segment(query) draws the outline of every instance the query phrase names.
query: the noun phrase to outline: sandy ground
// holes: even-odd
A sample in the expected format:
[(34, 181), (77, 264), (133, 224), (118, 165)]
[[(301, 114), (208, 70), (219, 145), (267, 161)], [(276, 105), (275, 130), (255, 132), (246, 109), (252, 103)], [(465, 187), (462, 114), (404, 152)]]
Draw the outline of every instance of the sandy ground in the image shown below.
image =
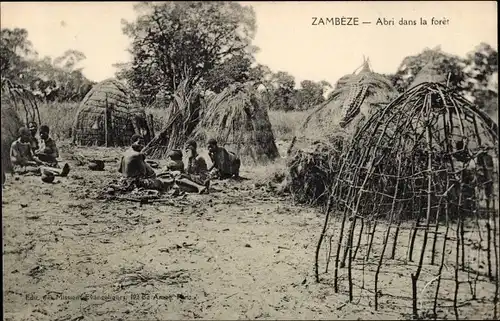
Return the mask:
[[(107, 201), (95, 198), (96, 192), (117, 176), (115, 159), (119, 158), (119, 149), (77, 149), (76, 153), (108, 159), (105, 172), (92, 172), (74, 162), (66, 151), (61, 155), (73, 165), (69, 177), (56, 179), (54, 184), (42, 183), (39, 177), (15, 177), (8, 175), (2, 198), (4, 270), (4, 320), (88, 320), (245, 319), (411, 319), (411, 297), (410, 274), (416, 271), (416, 263), (403, 266), (408, 230), (402, 230), (395, 260), (384, 261), (379, 283), (381, 293), (378, 312), (373, 309), (373, 275), (381, 250), (382, 238), (376, 237), (372, 258), (365, 264), (355, 261), (353, 266), (354, 300), (349, 303), (345, 268), (339, 271), (339, 293), (335, 293), (332, 285), (333, 261), (327, 274), (322, 275), (323, 283), (317, 284), (314, 279), (314, 260), (317, 240), (323, 225), (323, 214), (317, 210), (295, 205), (288, 199), (275, 196), (264, 189), (255, 187), (255, 182), (268, 175), (259, 169), (242, 168), (242, 176), (250, 179), (241, 182), (229, 181), (214, 183), (211, 195), (190, 195), (174, 198), (174, 205)], [(459, 284), (459, 317), (470, 319), (491, 319), (493, 314), (492, 294), (495, 286), (482, 276), (477, 281), (477, 299), (472, 301), (468, 283)], [(452, 280), (453, 262), (446, 265), (447, 276), (442, 282), (442, 299), (438, 307), (439, 318), (454, 319), (452, 301), (455, 285)], [(422, 314), (432, 308), (434, 282), (420, 294)], [(419, 283), (419, 293), (434, 277), (437, 267), (425, 264)], [(473, 260), (484, 266), (484, 255)], [(366, 249), (363, 238), (360, 253)], [(466, 280), (467, 273), (460, 273), (462, 280)]]

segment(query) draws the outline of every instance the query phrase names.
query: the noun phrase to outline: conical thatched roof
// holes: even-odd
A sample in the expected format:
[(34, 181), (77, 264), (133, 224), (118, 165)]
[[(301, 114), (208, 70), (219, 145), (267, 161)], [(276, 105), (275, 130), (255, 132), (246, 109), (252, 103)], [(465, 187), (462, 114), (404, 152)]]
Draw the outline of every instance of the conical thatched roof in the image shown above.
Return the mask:
[(255, 94), (254, 89), (251, 84), (236, 85), (232, 85), (219, 94), (215, 96), (209, 101), (201, 121), (195, 131), (194, 136), (196, 140), (205, 142), (209, 138), (213, 138), (217, 139), (219, 145), (225, 147), (229, 150), (238, 154), (244, 164), (260, 164), (269, 162), (279, 157), (279, 153), (276, 145), (274, 136), (268, 114), (267, 109), (259, 104)]
[[(149, 136), (149, 127), (147, 124), (145, 111), (136, 101), (131, 91), (127, 86), (115, 79), (107, 79), (95, 85), (87, 94), (82, 101), (76, 115), (74, 123), (74, 141), (85, 145), (92, 144), (103, 145), (106, 140), (105, 134), (107, 131), (108, 137), (108, 143), (119, 146), (128, 145), (130, 137), (135, 133), (137, 133)], [(106, 119), (106, 109), (108, 112), (108, 119)], [(108, 129), (105, 128), (107, 123)]]
[(368, 116), (373, 108), (377, 108), (389, 103), (397, 94), (397, 92), (389, 80), (382, 75), (376, 73), (371, 70), (366, 60), (360, 73), (356, 73), (351, 74), (341, 77), (337, 83), (336, 89), (331, 94), (328, 100), (317, 107), (311, 112), (296, 134), (292, 148), (303, 141), (304, 145), (308, 145), (311, 141), (327, 139), (331, 137), (341, 136), (347, 138), (351, 136), (357, 127), (358, 123)]

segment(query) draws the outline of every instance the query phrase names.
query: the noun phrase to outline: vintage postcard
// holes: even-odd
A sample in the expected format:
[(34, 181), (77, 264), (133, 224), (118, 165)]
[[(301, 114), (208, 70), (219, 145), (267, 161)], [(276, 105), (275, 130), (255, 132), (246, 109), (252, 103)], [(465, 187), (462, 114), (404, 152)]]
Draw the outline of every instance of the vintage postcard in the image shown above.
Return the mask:
[(500, 319), (498, 112), (498, 9), (495, 1), (210, 1), (116, 2), (1, 2), (1, 93), (3, 284), (4, 320), (17, 320), (350, 319)]

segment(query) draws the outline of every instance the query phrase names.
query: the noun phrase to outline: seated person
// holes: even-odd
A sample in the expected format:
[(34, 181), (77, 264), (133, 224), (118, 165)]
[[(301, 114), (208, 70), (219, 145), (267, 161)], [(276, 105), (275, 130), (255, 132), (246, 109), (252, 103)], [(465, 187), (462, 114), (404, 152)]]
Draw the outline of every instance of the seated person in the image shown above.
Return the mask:
[(165, 167), (166, 171), (178, 171), (182, 173), (184, 173), (184, 164), (182, 160), (183, 156), (181, 151), (179, 150), (173, 150), (168, 153), (168, 161)]
[[(123, 174), (125, 181), (128, 184), (127, 189), (135, 182), (136, 187), (164, 191), (170, 189), (176, 185), (180, 187), (185, 187), (188, 191), (195, 190), (200, 193), (204, 192), (203, 186), (200, 186), (182, 177), (171, 175), (171, 178), (159, 179), (162, 174), (156, 175), (156, 173), (146, 161), (146, 155), (142, 151), (144, 147), (144, 140), (142, 136), (138, 135), (134, 135), (132, 138), (132, 145), (124, 154), (120, 162), (119, 172)], [(173, 167), (173, 169), (178, 169), (178, 167)]]
[(204, 185), (208, 188), (210, 180), (209, 179), (209, 174), (207, 164), (205, 160), (202, 156), (198, 154), (197, 149), (197, 143), (193, 140), (189, 140), (186, 145), (186, 148), (188, 156), (188, 163), (186, 167), (186, 172), (189, 177), (194, 181), (202, 185)]
[(65, 164), (62, 169), (47, 167), (51, 164), (46, 163), (34, 156), (31, 147), (31, 133), (25, 126), (19, 129), (19, 139), (13, 142), (10, 149), (10, 157), (13, 167), (13, 171), (18, 174), (31, 174), (40, 175), (43, 171), (52, 173), (54, 175), (64, 177), (68, 175), (70, 169), (68, 164)]
[(217, 145), (217, 141), (213, 138), (208, 140), (208, 147), (209, 155), (211, 159), (213, 164), (209, 170), (211, 178), (217, 178), (222, 179), (234, 177), (239, 177), (239, 172), (241, 163), (240, 160), (236, 154), (229, 152), (224, 148)]
[(49, 127), (46, 125), (42, 125), (40, 128), (40, 134), (41, 142), (39, 150), (36, 151), (35, 156), (40, 160), (57, 167), (57, 159), (59, 156), (59, 152), (55, 142), (49, 135)]
[(33, 154), (35, 152), (39, 149), (39, 142), (37, 138), (36, 137), (37, 131), (38, 133), (38, 125), (37, 123), (33, 121), (28, 123), (28, 128), (30, 132), (30, 143)]
[(128, 178), (155, 178), (156, 174), (149, 164), (144, 160), (146, 160), (146, 156), (142, 151), (144, 147), (144, 140), (142, 136), (136, 134), (131, 137), (132, 145), (126, 150), (121, 159), (118, 171)]

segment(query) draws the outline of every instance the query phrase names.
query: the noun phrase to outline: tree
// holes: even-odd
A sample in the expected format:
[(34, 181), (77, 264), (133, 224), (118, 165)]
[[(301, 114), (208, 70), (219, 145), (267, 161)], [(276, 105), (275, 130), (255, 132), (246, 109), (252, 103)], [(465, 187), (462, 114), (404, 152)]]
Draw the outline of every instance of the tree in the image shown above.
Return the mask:
[(332, 87), (331, 84), (325, 81), (316, 82), (309, 80), (305, 80), (300, 83), (301, 89), (297, 90), (296, 96), (298, 109), (308, 109), (313, 107), (325, 101), (324, 95), (328, 89)]
[[(127, 78), (130, 85), (141, 93), (143, 103), (151, 103), (160, 88), (170, 92), (174, 91), (183, 79), (190, 80), (190, 86), (194, 86), (205, 78), (210, 78), (209, 73), (231, 59), (240, 59), (245, 52), (254, 52), (257, 48), (250, 46), (255, 33), (255, 13), (251, 7), (245, 7), (235, 2), (162, 2), (157, 3), (149, 2), (141, 3), (135, 6), (138, 16), (135, 22), (122, 21), (124, 34), (132, 39), (132, 45), (130, 49), (133, 59), (128, 73), (121, 71)], [(222, 84), (215, 84), (216, 88)]]
[(466, 75), (465, 89), (476, 105), (480, 108), (490, 113), (495, 113), (498, 109), (498, 83), (496, 80), (498, 76), (498, 52), (488, 44), (482, 42), (466, 55), (464, 71)]
[(207, 74), (203, 79), (204, 87), (216, 93), (220, 93), (225, 88), (231, 84), (236, 83), (244, 83), (250, 80), (251, 64), (252, 66), (253, 59), (250, 55), (240, 54), (238, 55), (233, 55), (221, 64), (216, 66), (211, 70)]
[(449, 87), (462, 89), (465, 76), (463, 70), (465, 63), (464, 59), (444, 52), (439, 47), (432, 49), (426, 49), (418, 55), (406, 57), (400, 65), (395, 75), (391, 77), (394, 85), (399, 92), (402, 92), (409, 88), (416, 76), (426, 65), (432, 61), (432, 64), (445, 75), (449, 78)]
[(2, 76), (14, 81), (20, 81), (25, 74), (28, 64), (28, 59), (34, 58), (37, 54), (28, 38), (28, 34), (27, 30), (18, 28), (13, 29), (1, 28), (0, 53), (0, 68)]

